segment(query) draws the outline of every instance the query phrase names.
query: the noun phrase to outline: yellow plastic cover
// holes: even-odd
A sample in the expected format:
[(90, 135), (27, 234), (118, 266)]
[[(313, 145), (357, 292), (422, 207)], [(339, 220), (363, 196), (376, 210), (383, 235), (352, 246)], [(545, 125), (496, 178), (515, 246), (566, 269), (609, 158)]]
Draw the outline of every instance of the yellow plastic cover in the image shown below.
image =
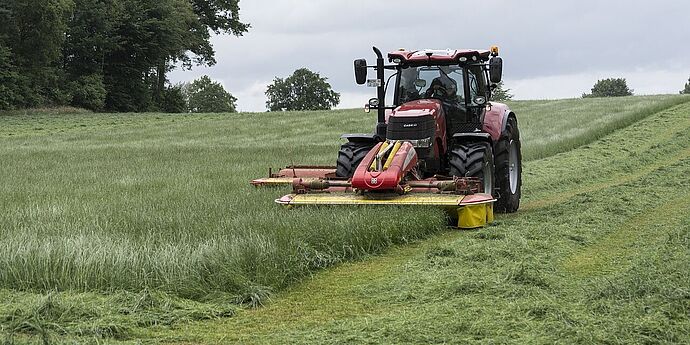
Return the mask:
[(471, 229), (485, 226), (488, 223), (493, 222), (493, 208), (491, 203), (484, 204), (468, 205), (458, 209), (458, 228)]

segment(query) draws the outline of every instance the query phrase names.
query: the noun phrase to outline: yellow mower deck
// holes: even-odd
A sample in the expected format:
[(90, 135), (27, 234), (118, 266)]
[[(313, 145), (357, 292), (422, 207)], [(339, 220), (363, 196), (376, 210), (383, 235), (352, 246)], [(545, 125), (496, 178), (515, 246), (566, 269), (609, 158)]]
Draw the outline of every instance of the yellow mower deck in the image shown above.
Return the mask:
[(475, 194), (471, 195), (414, 193), (402, 195), (394, 194), (382, 194), (330, 193), (316, 193), (312, 194), (289, 194), (275, 200), (277, 203), (288, 206), (311, 205), (408, 205), (441, 207), (447, 210), (454, 219), (457, 215), (458, 222), (457, 227), (467, 229), (481, 227), (493, 221), (493, 203), (495, 199), (486, 194)]

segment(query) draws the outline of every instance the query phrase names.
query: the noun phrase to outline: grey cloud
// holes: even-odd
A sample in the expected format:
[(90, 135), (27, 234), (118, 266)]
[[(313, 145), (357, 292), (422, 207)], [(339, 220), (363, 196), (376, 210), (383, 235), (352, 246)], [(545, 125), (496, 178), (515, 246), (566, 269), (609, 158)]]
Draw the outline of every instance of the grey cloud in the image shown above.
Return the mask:
[(241, 109), (260, 111), (265, 110), (256, 93), (256, 83), (287, 76), (299, 67), (307, 67), (327, 77), (335, 89), (351, 97), (364, 96), (371, 91), (354, 85), (351, 60), (362, 56), (372, 61), (371, 45), (377, 45), (385, 51), (403, 47), (412, 49), (435, 48), (487, 48), (492, 44), (499, 44), (506, 63), (505, 73), (507, 81), (536, 80), (562, 75), (599, 75), (608, 71), (625, 73), (643, 69), (678, 73), (679, 88), (690, 72), (690, 47), (685, 42), (690, 40), (690, 29), (687, 24), (690, 3), (678, 1), (532, 1), (447, 1), (423, 2), (406, 0), (394, 1), (330, 1), (316, 2), (303, 0), (285, 1), (244, 1), (240, 3), (242, 20), (252, 23), (251, 31), (241, 38), (221, 36), (214, 37), (218, 65), (211, 68), (196, 68), (192, 71), (176, 71), (170, 76), (174, 81), (189, 80), (203, 74), (222, 81), (228, 90), (237, 94), (253, 93), (251, 102), (238, 101)]

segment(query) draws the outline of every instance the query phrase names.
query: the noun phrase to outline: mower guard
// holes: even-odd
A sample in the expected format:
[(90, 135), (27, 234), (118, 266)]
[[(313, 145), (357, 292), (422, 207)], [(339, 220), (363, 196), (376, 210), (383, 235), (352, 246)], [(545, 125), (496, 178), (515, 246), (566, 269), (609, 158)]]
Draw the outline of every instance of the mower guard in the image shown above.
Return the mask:
[(457, 228), (470, 229), (482, 227), (493, 222), (493, 204), (495, 200), (491, 195), (480, 193), (469, 195), (430, 193), (412, 193), (401, 195), (393, 193), (389, 194), (378, 193), (374, 194), (365, 194), (340, 192), (327, 193), (289, 194), (275, 200), (276, 203), (287, 206), (316, 205), (380, 205), (433, 206), (443, 208), (449, 215), (451, 219), (457, 219)]
[(289, 194), (275, 200), (276, 203), (287, 206), (304, 205), (425, 205), (434, 206), (453, 207), (491, 203), (495, 200), (490, 195), (486, 194), (461, 195), (451, 194), (412, 193), (401, 195), (393, 193), (362, 194), (352, 193), (317, 193), (313, 194)]

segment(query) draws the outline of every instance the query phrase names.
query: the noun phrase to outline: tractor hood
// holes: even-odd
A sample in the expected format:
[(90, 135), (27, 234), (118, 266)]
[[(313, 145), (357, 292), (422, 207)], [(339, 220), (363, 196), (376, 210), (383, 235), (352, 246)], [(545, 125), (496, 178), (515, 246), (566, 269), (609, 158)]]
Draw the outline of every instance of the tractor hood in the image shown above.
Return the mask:
[(422, 99), (405, 103), (394, 109), (391, 113), (386, 115), (386, 121), (387, 123), (390, 117), (396, 117), (400, 118), (405, 117), (420, 117), (430, 115), (434, 118), (438, 118), (442, 113), (442, 104), (439, 100), (433, 99)]
[[(413, 142), (419, 156), (423, 158), (430, 156), (436, 155), (440, 152), (445, 152), (446, 133), (446, 128), (444, 112), (441, 101), (434, 99), (421, 99), (402, 104), (393, 110), (386, 120), (387, 124), (386, 138), (393, 140), (407, 140)], [(432, 150), (433, 143), (440, 143), (439, 147)]]

